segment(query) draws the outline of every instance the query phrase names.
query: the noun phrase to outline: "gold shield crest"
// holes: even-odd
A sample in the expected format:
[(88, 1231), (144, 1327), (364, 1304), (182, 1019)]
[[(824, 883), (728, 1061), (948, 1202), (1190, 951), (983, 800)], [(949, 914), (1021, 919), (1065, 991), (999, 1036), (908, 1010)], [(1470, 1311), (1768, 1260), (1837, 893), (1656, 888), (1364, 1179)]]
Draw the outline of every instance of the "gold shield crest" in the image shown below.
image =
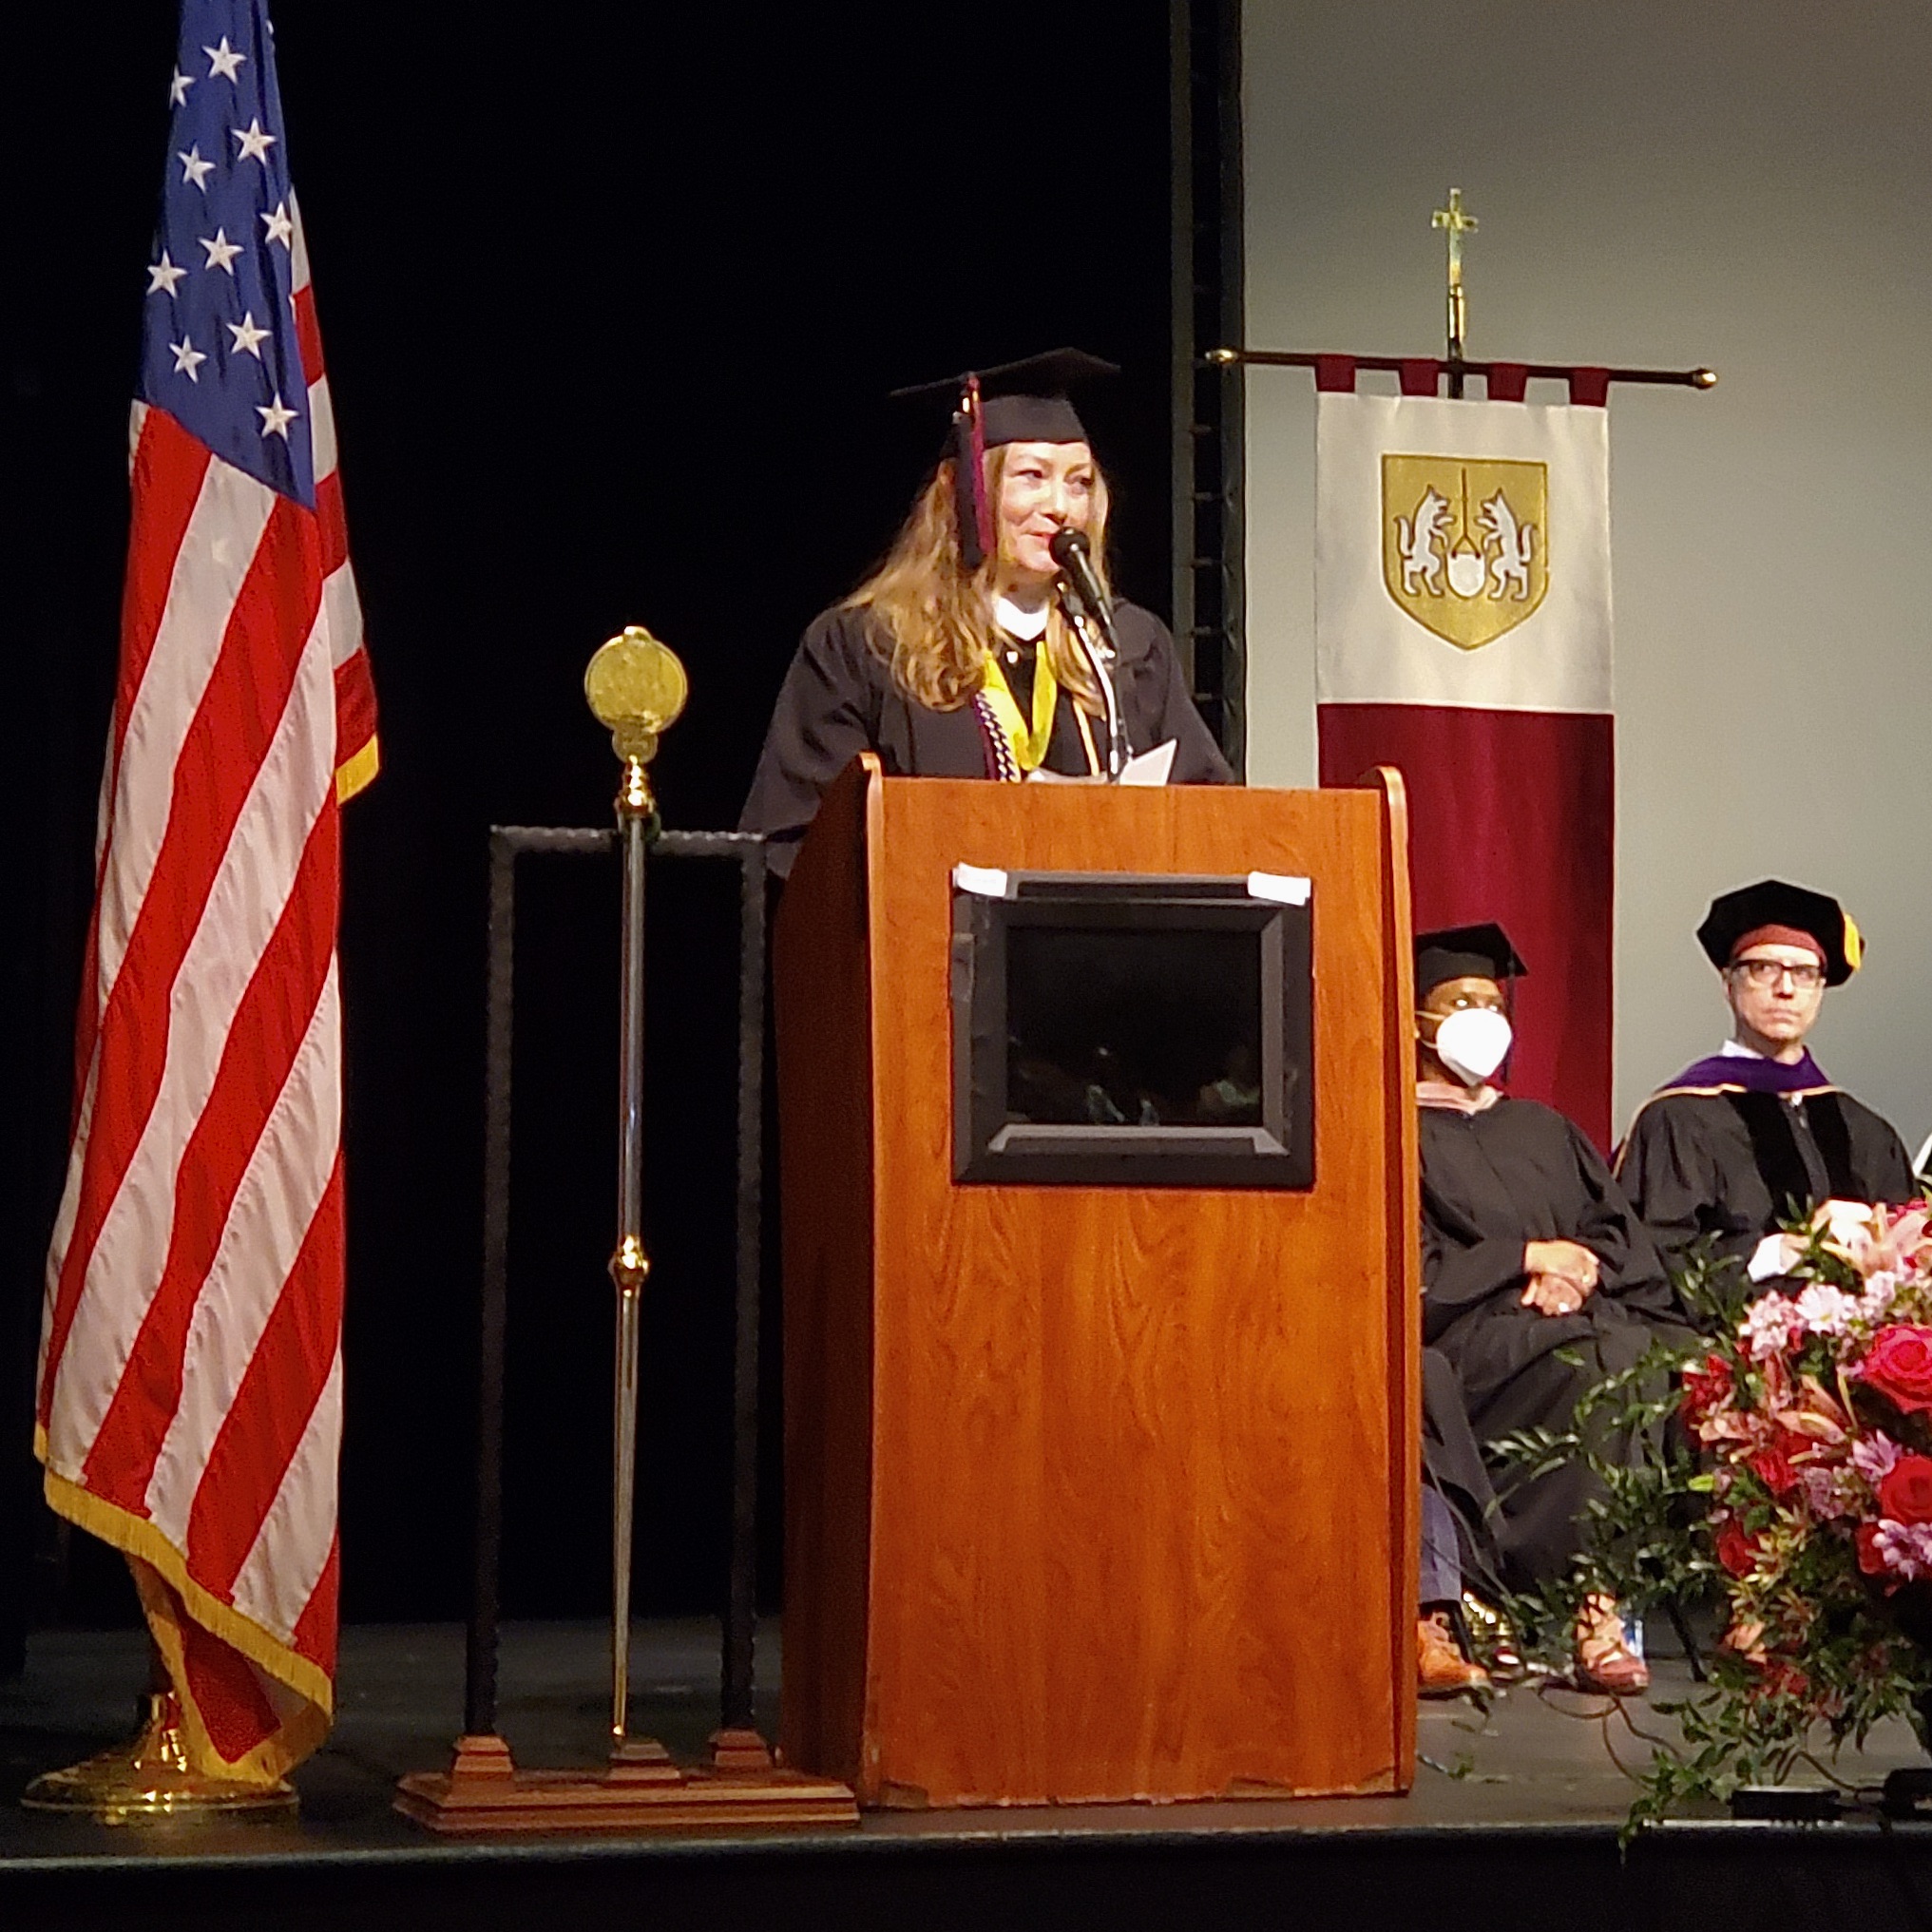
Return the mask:
[(1542, 603), (1548, 586), (1547, 467), (1541, 462), (1386, 453), (1382, 458), (1382, 540), (1385, 583), (1395, 603), (1431, 633), (1464, 650), (1476, 650), (1524, 622)]

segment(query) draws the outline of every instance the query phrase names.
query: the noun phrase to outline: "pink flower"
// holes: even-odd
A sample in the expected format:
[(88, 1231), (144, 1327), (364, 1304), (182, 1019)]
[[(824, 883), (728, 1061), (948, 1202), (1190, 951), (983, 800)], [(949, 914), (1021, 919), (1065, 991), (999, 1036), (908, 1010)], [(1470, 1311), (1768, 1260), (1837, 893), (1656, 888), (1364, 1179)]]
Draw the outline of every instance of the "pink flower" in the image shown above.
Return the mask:
[(1847, 1470), (1808, 1464), (1796, 1472), (1801, 1490), (1812, 1516), (1822, 1521), (1855, 1514), (1859, 1507), (1859, 1493)]
[(1903, 1452), (1898, 1444), (1880, 1430), (1855, 1441), (1851, 1450), (1851, 1461), (1854, 1467), (1875, 1491), (1898, 1462)]
[(1882, 1518), (1870, 1541), (1874, 1553), (1885, 1568), (1909, 1580), (1932, 1575), (1932, 1524), (1905, 1524)]
[(1755, 1362), (1763, 1362), (1783, 1351), (1802, 1337), (1804, 1327), (1795, 1303), (1773, 1291), (1763, 1296), (1751, 1306), (1740, 1326), (1739, 1338), (1748, 1355)]

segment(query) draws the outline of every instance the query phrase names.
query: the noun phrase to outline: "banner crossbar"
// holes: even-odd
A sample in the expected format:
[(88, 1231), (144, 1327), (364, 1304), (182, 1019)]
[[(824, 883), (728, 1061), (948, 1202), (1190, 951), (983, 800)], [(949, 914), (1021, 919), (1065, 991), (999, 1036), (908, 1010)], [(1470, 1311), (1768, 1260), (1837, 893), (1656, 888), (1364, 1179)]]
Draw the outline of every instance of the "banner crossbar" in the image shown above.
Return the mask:
[(1585, 368), (1613, 383), (1618, 382), (1686, 387), (1701, 391), (1712, 389), (1717, 382), (1717, 373), (1704, 366), (1688, 370), (1669, 370), (1512, 362), (1502, 358), (1472, 360), (1458, 357), (1410, 358), (1365, 354), (1349, 355), (1218, 346), (1204, 353), (1201, 361), (1208, 367), (1297, 367), (1314, 370), (1318, 364), (1331, 361), (1350, 363), (1357, 369), (1399, 373), (1421, 361), (1431, 360), (1451, 382), (1452, 393), (1460, 392), (1461, 380), (1471, 374), (1488, 381), (1495, 370), (1534, 378), (1567, 380)]

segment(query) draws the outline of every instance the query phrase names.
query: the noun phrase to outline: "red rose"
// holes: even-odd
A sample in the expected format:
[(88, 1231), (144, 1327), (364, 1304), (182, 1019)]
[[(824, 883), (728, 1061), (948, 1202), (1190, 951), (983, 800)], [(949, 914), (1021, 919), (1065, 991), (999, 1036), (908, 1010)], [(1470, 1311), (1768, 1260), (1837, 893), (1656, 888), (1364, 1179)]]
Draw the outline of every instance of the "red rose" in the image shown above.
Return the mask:
[(1870, 1576), (1882, 1576), (1887, 1574), (1887, 1567), (1877, 1550), (1878, 1527), (1877, 1523), (1862, 1523), (1856, 1530), (1855, 1539), (1858, 1565), (1862, 1573)]
[(1749, 1574), (1754, 1565), (1758, 1548), (1757, 1540), (1746, 1532), (1735, 1517), (1727, 1517), (1718, 1531), (1715, 1540), (1715, 1555), (1722, 1567), (1731, 1576), (1741, 1578)]
[(1883, 1516), (1903, 1524), (1932, 1523), (1932, 1458), (1920, 1454), (1903, 1454), (1882, 1480), (1878, 1494)]
[(1862, 1379), (1903, 1412), (1932, 1412), (1932, 1328), (1911, 1324), (1895, 1324), (1878, 1332), (1858, 1372)]
[(1797, 1477), (1782, 1441), (1772, 1445), (1755, 1450), (1747, 1459), (1747, 1464), (1775, 1499), (1783, 1499), (1797, 1487)]
[(1712, 1353), (1701, 1367), (1686, 1367), (1681, 1372), (1683, 1387), (1681, 1408), (1687, 1422), (1693, 1427), (1731, 1397), (1734, 1375), (1730, 1362), (1720, 1355)]

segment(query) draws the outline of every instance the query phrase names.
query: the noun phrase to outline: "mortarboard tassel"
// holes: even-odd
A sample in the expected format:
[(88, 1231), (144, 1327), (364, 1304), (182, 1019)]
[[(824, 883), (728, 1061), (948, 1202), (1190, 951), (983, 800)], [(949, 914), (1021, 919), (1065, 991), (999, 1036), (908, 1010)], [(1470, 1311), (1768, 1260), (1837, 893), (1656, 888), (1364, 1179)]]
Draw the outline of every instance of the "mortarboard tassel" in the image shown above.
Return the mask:
[(959, 409), (954, 415), (956, 456), (956, 500), (962, 557), (968, 571), (977, 570), (995, 547), (991, 511), (984, 488), (985, 444), (980, 382), (976, 373), (966, 377)]

